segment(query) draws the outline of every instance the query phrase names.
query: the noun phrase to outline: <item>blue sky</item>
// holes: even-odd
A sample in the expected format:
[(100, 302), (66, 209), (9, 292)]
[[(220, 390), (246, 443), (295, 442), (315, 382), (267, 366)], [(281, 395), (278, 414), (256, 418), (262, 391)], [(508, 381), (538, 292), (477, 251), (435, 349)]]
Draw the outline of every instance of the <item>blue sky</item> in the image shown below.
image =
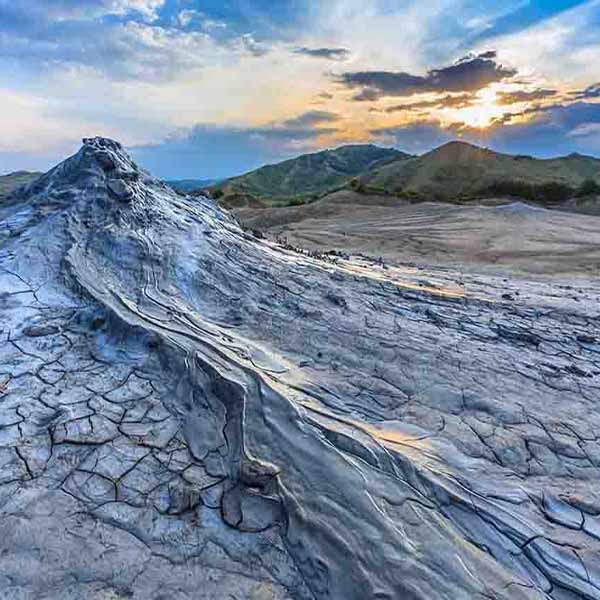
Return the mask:
[(464, 139), (509, 152), (549, 156), (577, 152), (600, 155), (600, 0), (506, 1), (466, 0), (277, 0), (0, 0), (0, 173), (21, 169), (46, 169), (79, 147), (81, 136), (106, 135), (123, 141), (140, 162), (160, 176), (171, 178), (219, 178), (305, 152), (347, 143), (372, 142), (419, 153), (451, 139)]

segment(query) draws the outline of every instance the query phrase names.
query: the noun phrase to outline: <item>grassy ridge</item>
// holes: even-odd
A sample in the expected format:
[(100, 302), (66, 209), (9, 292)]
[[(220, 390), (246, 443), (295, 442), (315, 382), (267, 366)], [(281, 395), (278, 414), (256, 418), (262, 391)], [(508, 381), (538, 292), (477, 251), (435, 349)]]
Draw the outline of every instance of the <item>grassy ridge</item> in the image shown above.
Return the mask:
[(0, 199), (6, 197), (9, 193), (23, 185), (30, 183), (39, 177), (42, 173), (23, 171), (20, 171), (9, 174), (0, 176)]
[(461, 142), (451, 142), (424, 155), (407, 160), (394, 162), (364, 174), (353, 186), (358, 190), (397, 195), (416, 200), (457, 201), (492, 195), (509, 195), (542, 202), (560, 201), (577, 194), (587, 186), (588, 192), (594, 193), (592, 181), (600, 185), (600, 159), (574, 154), (565, 157), (543, 160), (525, 156), (514, 156), (498, 153)]
[(193, 179), (185, 179), (181, 180), (165, 180), (165, 183), (177, 191), (185, 193), (204, 188), (208, 187), (215, 184), (215, 180)]
[(411, 156), (396, 150), (378, 147), (373, 145), (349, 145), (332, 150), (328, 150), (312, 154), (308, 154), (273, 165), (268, 165), (241, 176), (232, 178), (213, 188), (213, 192), (218, 196), (246, 195), (264, 200), (269, 204), (290, 204), (295, 200), (300, 203), (308, 199), (313, 199), (348, 184), (350, 180), (372, 169), (381, 167), (393, 161), (405, 160)]

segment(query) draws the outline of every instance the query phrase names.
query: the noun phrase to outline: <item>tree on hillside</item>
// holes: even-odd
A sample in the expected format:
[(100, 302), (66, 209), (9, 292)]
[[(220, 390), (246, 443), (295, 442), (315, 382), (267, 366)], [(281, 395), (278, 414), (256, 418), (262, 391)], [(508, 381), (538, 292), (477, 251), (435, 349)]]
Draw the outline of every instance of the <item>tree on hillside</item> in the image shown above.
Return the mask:
[(589, 178), (582, 182), (582, 183), (579, 187), (576, 196), (581, 197), (590, 196), (600, 194), (600, 186), (593, 178)]

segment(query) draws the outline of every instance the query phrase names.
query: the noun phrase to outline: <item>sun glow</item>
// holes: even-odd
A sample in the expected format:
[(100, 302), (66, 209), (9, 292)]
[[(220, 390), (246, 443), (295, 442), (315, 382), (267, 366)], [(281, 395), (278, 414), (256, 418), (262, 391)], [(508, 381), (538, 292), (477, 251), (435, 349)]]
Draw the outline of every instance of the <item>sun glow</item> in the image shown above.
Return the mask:
[(488, 88), (480, 91), (471, 105), (461, 109), (453, 110), (451, 115), (454, 120), (465, 124), (470, 127), (482, 129), (489, 127), (493, 122), (504, 114), (505, 109), (497, 103), (496, 91)]

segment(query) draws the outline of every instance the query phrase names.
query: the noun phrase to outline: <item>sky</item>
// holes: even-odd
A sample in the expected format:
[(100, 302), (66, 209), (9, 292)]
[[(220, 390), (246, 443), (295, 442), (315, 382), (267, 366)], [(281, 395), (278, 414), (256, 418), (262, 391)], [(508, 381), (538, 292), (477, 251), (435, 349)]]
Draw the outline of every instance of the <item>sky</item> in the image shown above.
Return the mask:
[(121, 141), (142, 165), (163, 178), (222, 178), (303, 153), (350, 143), (374, 143), (420, 154), (454, 138), (510, 153), (549, 157), (575, 152), (600, 156), (600, 0), (176, 0), (0, 0), (0, 174), (20, 169), (45, 170), (77, 150), (82, 138), (101, 134)]

